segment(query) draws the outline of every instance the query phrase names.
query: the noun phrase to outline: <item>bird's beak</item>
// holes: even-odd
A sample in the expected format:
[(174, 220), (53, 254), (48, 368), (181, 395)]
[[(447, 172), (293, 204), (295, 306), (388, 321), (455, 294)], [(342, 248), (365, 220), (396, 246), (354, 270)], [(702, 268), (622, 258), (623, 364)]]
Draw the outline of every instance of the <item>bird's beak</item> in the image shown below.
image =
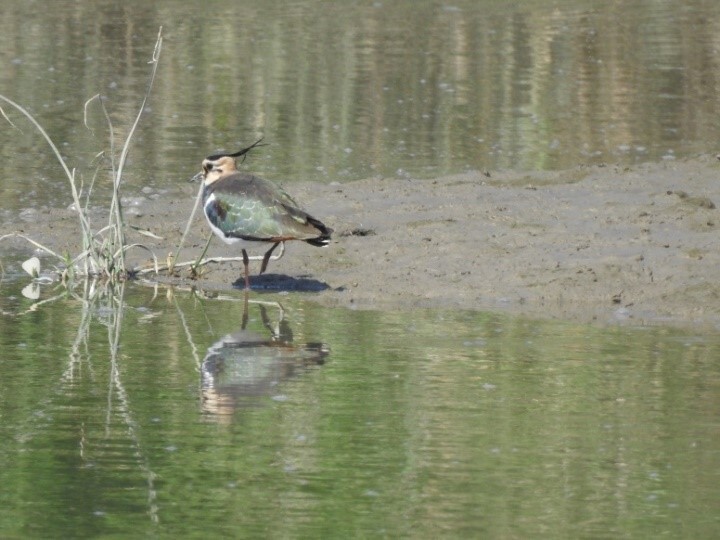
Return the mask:
[(189, 178), (188, 182), (196, 182), (202, 179), (203, 177), (203, 171), (199, 172), (190, 179)]

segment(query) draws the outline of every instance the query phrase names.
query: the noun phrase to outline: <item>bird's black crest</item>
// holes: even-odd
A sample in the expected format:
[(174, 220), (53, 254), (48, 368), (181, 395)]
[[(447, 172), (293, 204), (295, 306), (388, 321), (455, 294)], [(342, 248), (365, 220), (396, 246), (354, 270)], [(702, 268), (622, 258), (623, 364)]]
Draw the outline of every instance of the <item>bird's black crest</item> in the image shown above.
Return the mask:
[(264, 138), (261, 138), (250, 146), (240, 150), (234, 153), (222, 153), (209, 156), (205, 159), (212, 161), (216, 160), (222, 157), (238, 157), (243, 156), (243, 163), (247, 153), (254, 148), (260, 146), (265, 146), (268, 144), (260, 144)]

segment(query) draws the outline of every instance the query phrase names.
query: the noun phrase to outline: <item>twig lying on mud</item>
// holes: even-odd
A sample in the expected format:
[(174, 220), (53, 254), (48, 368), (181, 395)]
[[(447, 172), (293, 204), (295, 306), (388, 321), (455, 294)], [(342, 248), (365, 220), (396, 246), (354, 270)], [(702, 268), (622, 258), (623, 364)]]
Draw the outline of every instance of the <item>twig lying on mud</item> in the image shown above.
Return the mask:
[[(176, 263), (170, 262), (164, 265), (160, 264), (153, 268), (147, 267), (138, 267), (132, 270), (135, 275), (141, 275), (153, 272), (158, 273), (165, 270), (171, 271), (176, 268), (190, 267), (194, 268), (212, 263), (240, 262), (244, 261), (242, 257), (209, 257), (198, 260)], [(283, 253), (285, 248), (283, 243), (281, 243), (278, 254), (274, 256), (279, 258)], [(254, 260), (261, 260), (263, 256), (251, 257)]]

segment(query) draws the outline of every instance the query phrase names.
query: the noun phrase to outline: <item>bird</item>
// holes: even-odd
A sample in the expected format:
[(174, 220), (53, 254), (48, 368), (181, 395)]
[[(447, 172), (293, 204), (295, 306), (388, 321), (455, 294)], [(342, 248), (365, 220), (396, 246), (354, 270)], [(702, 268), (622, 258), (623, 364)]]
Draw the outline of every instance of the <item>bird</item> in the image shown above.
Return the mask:
[(271, 245), (263, 256), (260, 274), (265, 272), (272, 253), (282, 243), (292, 240), (303, 241), (313, 246), (323, 247), (328, 245), (333, 231), (319, 220), (308, 214), (277, 184), (249, 173), (238, 171), (236, 159), (242, 156), (244, 160), (248, 152), (258, 146), (263, 146), (261, 138), (253, 144), (234, 153), (220, 153), (206, 157), (202, 162), (202, 171), (195, 176), (202, 178), (202, 203), (206, 219), (212, 231), (227, 244), (240, 246), (243, 258), (245, 289), (250, 290), (248, 248)]

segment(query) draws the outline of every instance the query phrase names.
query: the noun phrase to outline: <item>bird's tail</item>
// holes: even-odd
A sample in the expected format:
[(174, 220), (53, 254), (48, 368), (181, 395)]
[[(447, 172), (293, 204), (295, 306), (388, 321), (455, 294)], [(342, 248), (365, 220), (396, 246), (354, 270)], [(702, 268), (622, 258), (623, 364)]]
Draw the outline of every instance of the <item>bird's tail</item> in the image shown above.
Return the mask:
[(320, 234), (318, 237), (305, 240), (308, 244), (315, 246), (322, 247), (328, 245), (331, 239), (332, 229), (326, 226), (318, 220), (309, 216), (307, 218), (309, 224), (313, 226), (318, 230)]

